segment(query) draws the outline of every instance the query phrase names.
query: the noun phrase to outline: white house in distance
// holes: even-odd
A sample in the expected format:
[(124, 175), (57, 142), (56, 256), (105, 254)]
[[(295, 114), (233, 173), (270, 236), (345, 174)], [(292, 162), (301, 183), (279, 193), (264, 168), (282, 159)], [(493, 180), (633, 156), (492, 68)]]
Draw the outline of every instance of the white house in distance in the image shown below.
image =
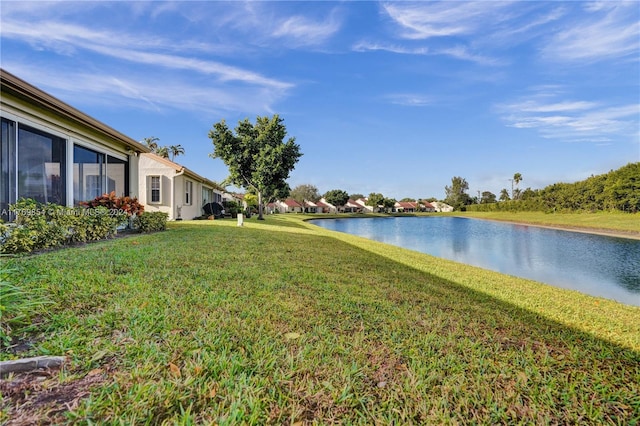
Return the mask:
[(118, 196), (138, 196), (138, 166), (139, 154), (149, 152), (149, 148), (4, 70), (0, 68), (0, 109), (1, 125), (0, 154), (0, 219), (11, 220), (9, 205), (14, 203), (20, 198), (31, 198), (42, 203), (53, 203), (70, 207), (112, 191)]
[(152, 153), (142, 153), (139, 159), (139, 200), (145, 207), (145, 211), (162, 211), (169, 215), (168, 220), (189, 220), (203, 215), (203, 205), (212, 202), (222, 203), (224, 189), (214, 182), (201, 176), (179, 164)]

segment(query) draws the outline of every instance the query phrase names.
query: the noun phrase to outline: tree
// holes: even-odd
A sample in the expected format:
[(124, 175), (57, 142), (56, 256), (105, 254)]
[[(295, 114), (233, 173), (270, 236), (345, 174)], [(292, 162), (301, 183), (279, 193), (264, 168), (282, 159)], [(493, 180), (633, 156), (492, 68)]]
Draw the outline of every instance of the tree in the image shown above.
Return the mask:
[(168, 151), (171, 157), (171, 161), (173, 161), (174, 157), (177, 156), (185, 154), (185, 151), (183, 147), (179, 144), (177, 145), (171, 145), (168, 147)]
[(445, 186), (445, 190), (446, 194), (445, 203), (450, 205), (456, 209), (461, 209), (465, 206), (471, 203), (471, 199), (468, 193), (469, 186), (467, 182), (464, 178), (460, 177), (453, 177), (451, 186)]
[(160, 146), (162, 147), (157, 147), (155, 151), (154, 151), (156, 155), (157, 155), (164, 158), (169, 158), (169, 152), (168, 147), (164, 146)]
[(303, 184), (299, 185), (290, 192), (290, 197), (292, 198), (304, 207), (306, 201), (316, 202), (321, 198), (318, 191), (317, 187), (309, 184)]
[(141, 142), (146, 145), (151, 151), (155, 153), (159, 146), (158, 145), (159, 138), (155, 137), (156, 136), (152, 136), (150, 137), (145, 137)]
[(248, 189), (253, 189), (258, 195), (259, 220), (263, 220), (263, 196), (272, 196), (290, 192), (286, 180), (301, 156), (300, 146), (295, 143), (295, 138), (291, 137), (286, 140), (287, 134), (283, 120), (277, 114), (270, 118), (257, 116), (255, 126), (247, 119), (240, 121), (234, 131), (230, 130), (226, 124), (225, 120), (215, 123), (209, 133), (209, 137), (212, 141), (215, 150), (209, 155), (214, 158), (220, 158), (228, 166), (230, 175), (228, 179), (232, 184)]
[(507, 189), (505, 188), (503, 188), (500, 193), (499, 200), (502, 201), (509, 201), (510, 199), (510, 197)]
[(370, 206), (372, 207), (374, 212), (376, 212), (379, 207), (379, 206), (383, 206), (383, 202), (385, 197), (380, 193), (370, 193), (367, 199), (366, 205)]
[(393, 209), (397, 201), (395, 200), (397, 199), (389, 198), (384, 198), (382, 202), (382, 204), (386, 212), (390, 212), (394, 210)]
[(357, 193), (353, 194), (350, 194), (349, 198), (353, 200), (357, 200), (360, 199), (365, 198), (363, 194)]
[(334, 206), (339, 207), (345, 205), (349, 199), (348, 193), (342, 190), (336, 189), (335, 190), (331, 190), (325, 193), (323, 197), (326, 201)]
[(515, 185), (516, 187), (514, 190), (512, 187), (512, 199), (516, 200), (520, 198), (521, 194), (521, 192), (518, 187), (519, 183), (524, 179), (520, 173), (515, 173), (512, 181)]
[(402, 199), (401, 198), (400, 202), (416, 202), (416, 199), (408, 197), (406, 197)]
[(489, 191), (484, 191), (481, 196), (480, 203), (483, 204), (495, 203), (496, 201), (496, 195)]

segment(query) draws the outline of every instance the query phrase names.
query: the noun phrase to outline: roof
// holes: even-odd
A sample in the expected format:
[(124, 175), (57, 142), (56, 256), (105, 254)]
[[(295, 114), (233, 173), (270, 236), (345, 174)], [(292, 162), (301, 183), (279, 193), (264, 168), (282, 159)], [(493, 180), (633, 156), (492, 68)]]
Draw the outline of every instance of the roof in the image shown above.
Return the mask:
[(145, 153), (151, 151), (148, 147), (140, 143), (92, 117), (84, 113), (64, 102), (1, 68), (0, 69), (0, 82), (1, 92), (10, 94), (29, 103), (34, 104), (54, 114), (72, 121), (118, 141), (134, 151)]
[(219, 184), (204, 177), (179, 164), (172, 161), (164, 157), (158, 155), (150, 152), (141, 154), (142, 155), (150, 158), (173, 169), (178, 173), (184, 171), (184, 174), (189, 177), (202, 183), (221, 191), (226, 191)]
[(288, 198), (283, 201), (288, 207), (302, 207), (298, 202), (291, 198)]
[(417, 206), (415, 202), (397, 202), (397, 205), (404, 208), (416, 208)]

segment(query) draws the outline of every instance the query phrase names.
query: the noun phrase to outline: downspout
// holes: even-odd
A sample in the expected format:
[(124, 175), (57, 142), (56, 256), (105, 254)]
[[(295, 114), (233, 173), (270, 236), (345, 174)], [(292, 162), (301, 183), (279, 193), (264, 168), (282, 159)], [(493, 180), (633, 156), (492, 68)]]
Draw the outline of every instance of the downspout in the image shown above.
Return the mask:
[(175, 178), (181, 176), (185, 173), (185, 168), (183, 167), (182, 169), (173, 176), (172, 181), (173, 206), (174, 214), (174, 220), (177, 220), (177, 210), (178, 206), (176, 204), (176, 198), (175, 186), (176, 188), (175, 182)]

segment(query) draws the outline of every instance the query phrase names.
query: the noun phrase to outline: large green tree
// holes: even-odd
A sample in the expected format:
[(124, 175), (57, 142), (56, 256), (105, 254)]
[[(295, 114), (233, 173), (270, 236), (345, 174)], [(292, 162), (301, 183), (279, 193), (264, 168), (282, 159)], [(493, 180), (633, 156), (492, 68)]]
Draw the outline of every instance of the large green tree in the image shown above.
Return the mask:
[(446, 195), (445, 202), (450, 205), (456, 209), (461, 210), (465, 206), (470, 204), (472, 200), (467, 191), (469, 190), (469, 186), (467, 182), (464, 178), (456, 176), (452, 178), (451, 186), (445, 186), (445, 191)]
[(495, 203), (496, 201), (496, 195), (489, 191), (483, 191), (481, 195), (480, 203), (483, 204)]
[(289, 193), (289, 187), (286, 181), (302, 154), (299, 145), (295, 143), (295, 137), (287, 137), (287, 131), (282, 119), (277, 114), (271, 117), (264, 117), (258, 116), (254, 125), (247, 119), (239, 122), (234, 131), (230, 130), (224, 120), (214, 124), (209, 133), (209, 137), (212, 141), (215, 150), (210, 156), (221, 159), (229, 169), (228, 181), (237, 186), (253, 190), (258, 196), (259, 220), (263, 220), (263, 197), (271, 197), (276, 194)]
[(378, 211), (378, 210), (382, 205), (383, 207), (385, 197), (380, 193), (370, 193), (368, 197), (367, 198), (366, 205), (370, 206), (372, 207), (374, 212)]
[(292, 198), (304, 207), (306, 201), (315, 202), (321, 198), (319, 194), (318, 189), (314, 185), (308, 184), (301, 184), (290, 191), (290, 197)]
[(326, 192), (323, 196), (326, 201), (331, 204), (337, 208), (345, 205), (349, 199), (349, 194), (343, 190), (335, 189)]

